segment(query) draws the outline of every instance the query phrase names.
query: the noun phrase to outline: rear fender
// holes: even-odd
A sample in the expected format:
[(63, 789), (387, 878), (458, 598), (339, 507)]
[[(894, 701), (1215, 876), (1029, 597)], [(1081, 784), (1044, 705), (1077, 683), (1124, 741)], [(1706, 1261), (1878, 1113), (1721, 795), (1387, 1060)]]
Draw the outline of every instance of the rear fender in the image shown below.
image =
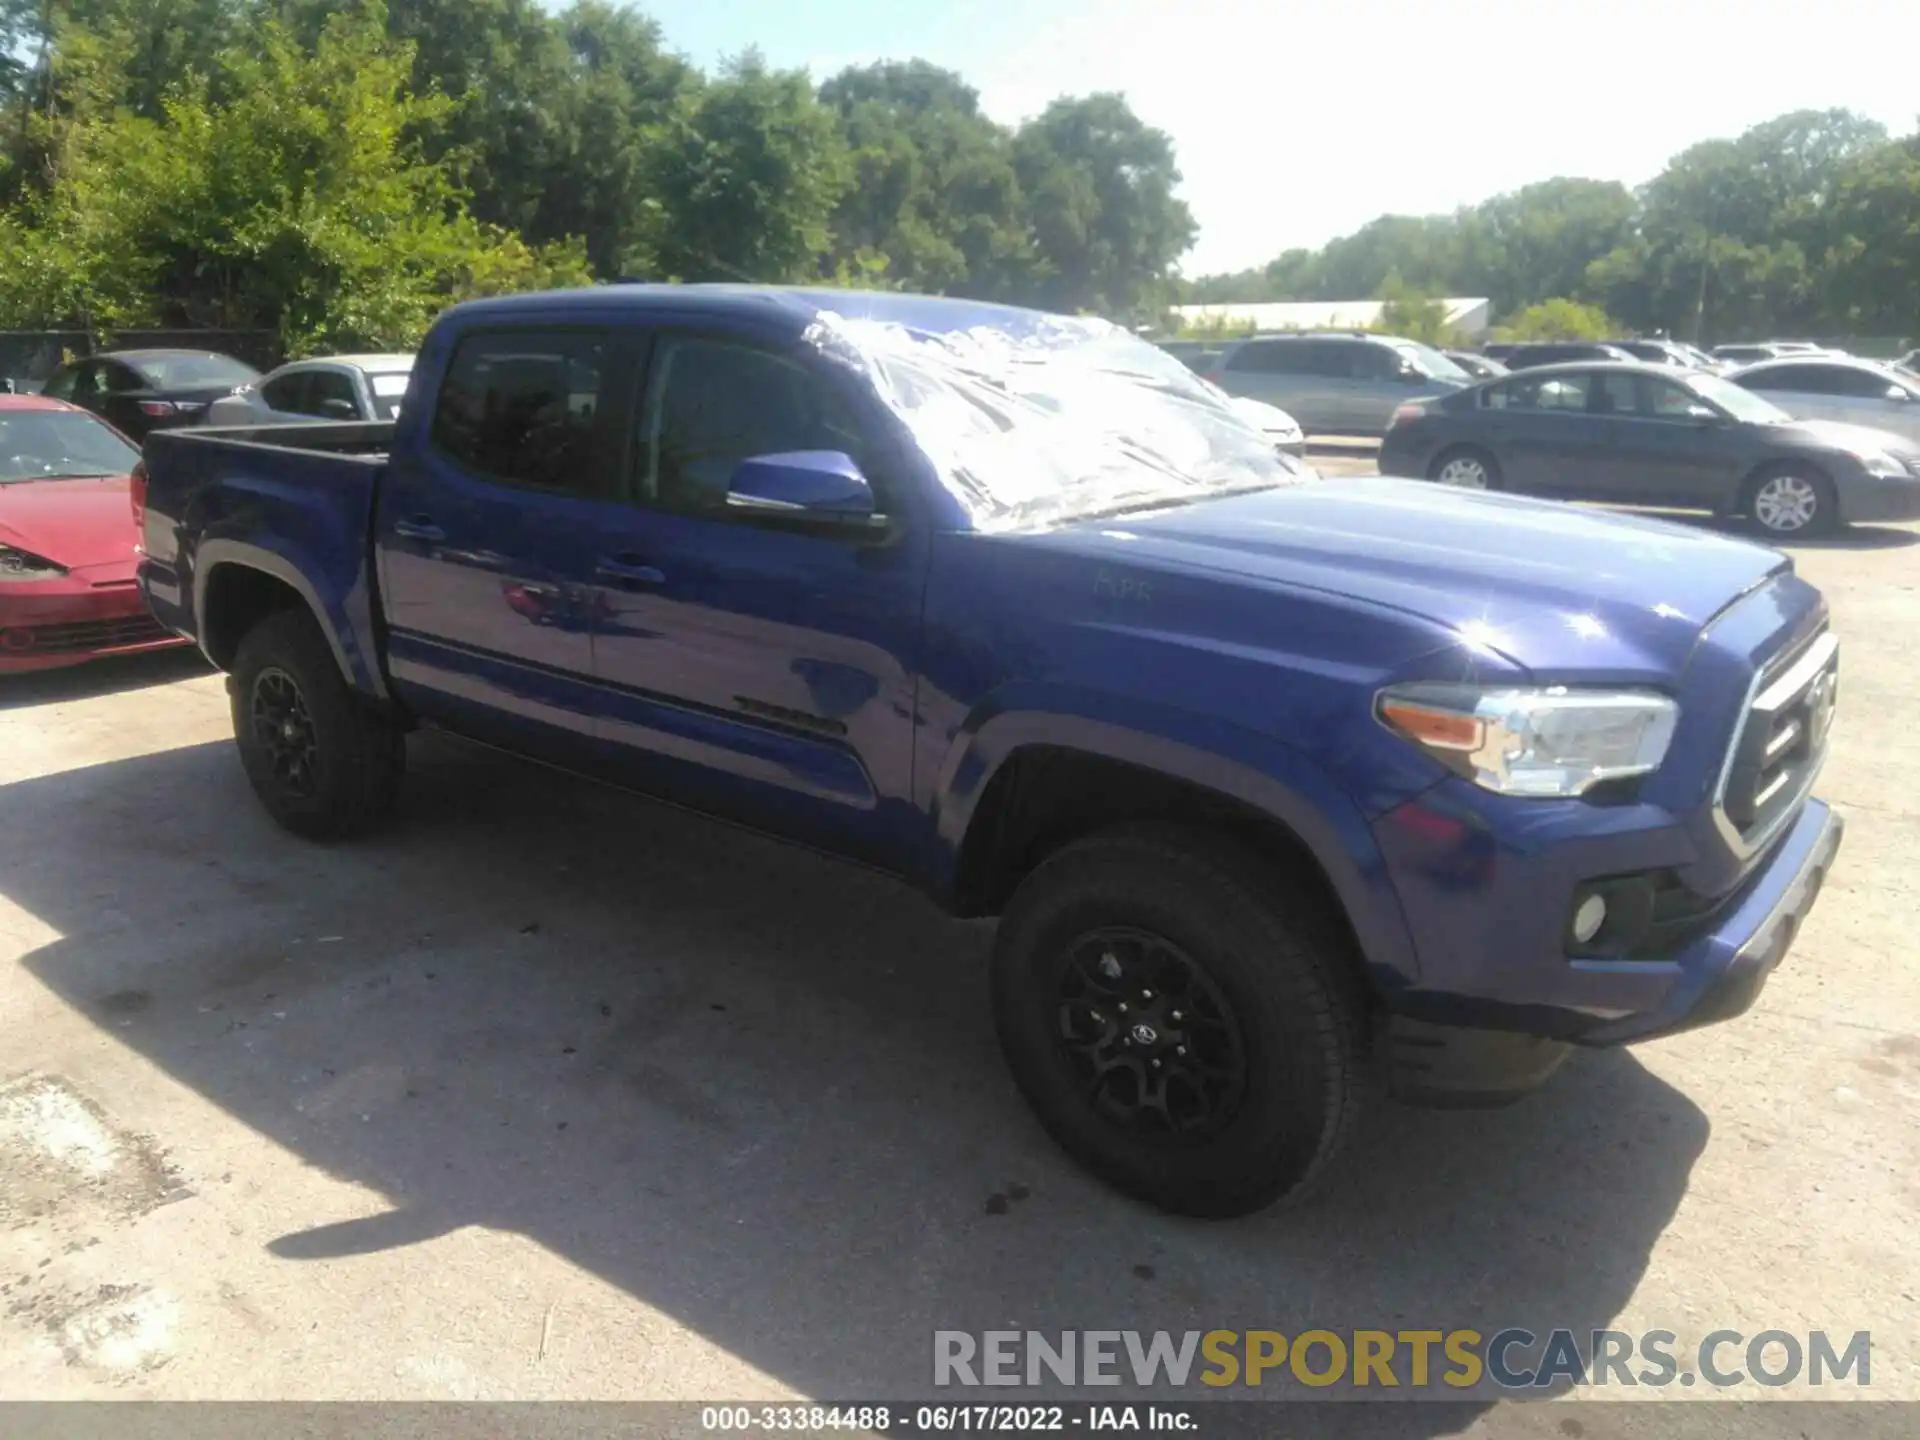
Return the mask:
[(324, 599), (297, 555), (259, 543), (229, 539), (205, 539), (196, 548), (194, 571), (194, 607), (203, 648), (207, 645), (207, 596), (215, 574), (231, 564), (261, 572), (288, 585), (302, 600), (320, 628), (346, 680), (354, 690), (383, 701), (389, 697), (381, 667), (368, 567), (361, 565), (351, 583), (333, 599)]

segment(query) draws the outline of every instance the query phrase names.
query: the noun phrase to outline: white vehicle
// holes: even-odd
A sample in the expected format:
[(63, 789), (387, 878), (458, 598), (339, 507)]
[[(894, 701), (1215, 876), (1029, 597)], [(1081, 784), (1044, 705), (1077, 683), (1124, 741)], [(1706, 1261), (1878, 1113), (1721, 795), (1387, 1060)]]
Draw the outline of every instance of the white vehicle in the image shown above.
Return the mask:
[(397, 415), (409, 382), (414, 357), (409, 354), (364, 354), (295, 361), (282, 366), (209, 405), (200, 423), (209, 426), (238, 426), (298, 423), (391, 420)]
[(1920, 375), (1891, 365), (1825, 355), (1786, 357), (1740, 368), (1724, 377), (1773, 403), (1796, 419), (1826, 419), (1875, 428), (1920, 442)]
[(1247, 423), (1265, 435), (1274, 445), (1277, 451), (1297, 458), (1304, 456), (1306, 447), (1304, 433), (1294, 417), (1279, 407), (1250, 398), (1233, 395), (1202, 375), (1200, 383), (1231, 406)]

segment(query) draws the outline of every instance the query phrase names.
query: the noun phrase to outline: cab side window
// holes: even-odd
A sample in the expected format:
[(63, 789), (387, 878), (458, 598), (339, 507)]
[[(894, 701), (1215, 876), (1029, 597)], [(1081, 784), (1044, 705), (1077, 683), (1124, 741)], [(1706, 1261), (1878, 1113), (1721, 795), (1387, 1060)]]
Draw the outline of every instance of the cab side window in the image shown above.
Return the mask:
[(732, 473), (741, 461), (757, 455), (801, 451), (845, 452), (872, 478), (870, 447), (851, 404), (817, 370), (781, 353), (738, 341), (689, 337), (662, 339), (655, 347), (643, 404), (636, 458), (635, 499), (665, 510), (723, 516)]
[(432, 427), (432, 444), (447, 458), (482, 477), (543, 490), (577, 492), (591, 489), (604, 348), (602, 336), (587, 332), (497, 331), (469, 335), (458, 343), (441, 384)]

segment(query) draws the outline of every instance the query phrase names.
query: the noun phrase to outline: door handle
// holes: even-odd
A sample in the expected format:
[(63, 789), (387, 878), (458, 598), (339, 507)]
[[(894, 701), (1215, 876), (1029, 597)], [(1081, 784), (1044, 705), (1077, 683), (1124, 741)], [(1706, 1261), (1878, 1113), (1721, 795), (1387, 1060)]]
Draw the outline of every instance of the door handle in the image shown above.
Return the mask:
[(418, 515), (394, 523), (393, 532), (396, 536), (404, 539), (428, 543), (436, 543), (445, 539), (445, 532), (426, 516)]
[(638, 557), (630, 555), (601, 557), (596, 566), (596, 577), (613, 581), (629, 588), (665, 584), (666, 577), (663, 571), (656, 567), (643, 563)]

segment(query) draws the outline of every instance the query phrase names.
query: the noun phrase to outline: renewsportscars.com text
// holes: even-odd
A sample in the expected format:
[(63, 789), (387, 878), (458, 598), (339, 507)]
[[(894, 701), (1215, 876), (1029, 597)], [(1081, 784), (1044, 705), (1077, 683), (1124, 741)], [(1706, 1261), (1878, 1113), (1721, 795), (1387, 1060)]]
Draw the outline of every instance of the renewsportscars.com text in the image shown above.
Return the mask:
[(1581, 1336), (1560, 1328), (1543, 1335), (1513, 1327), (1486, 1334), (1476, 1330), (1309, 1330), (1290, 1335), (1275, 1331), (935, 1331), (932, 1339), (935, 1386), (1013, 1386), (1280, 1387), (1461, 1390), (1489, 1382), (1504, 1389), (1539, 1389), (1558, 1386), (1691, 1387), (1871, 1385), (1871, 1335), (1861, 1330), (1839, 1339), (1824, 1332), (1715, 1330), (1684, 1348), (1673, 1331), (1592, 1330)]

